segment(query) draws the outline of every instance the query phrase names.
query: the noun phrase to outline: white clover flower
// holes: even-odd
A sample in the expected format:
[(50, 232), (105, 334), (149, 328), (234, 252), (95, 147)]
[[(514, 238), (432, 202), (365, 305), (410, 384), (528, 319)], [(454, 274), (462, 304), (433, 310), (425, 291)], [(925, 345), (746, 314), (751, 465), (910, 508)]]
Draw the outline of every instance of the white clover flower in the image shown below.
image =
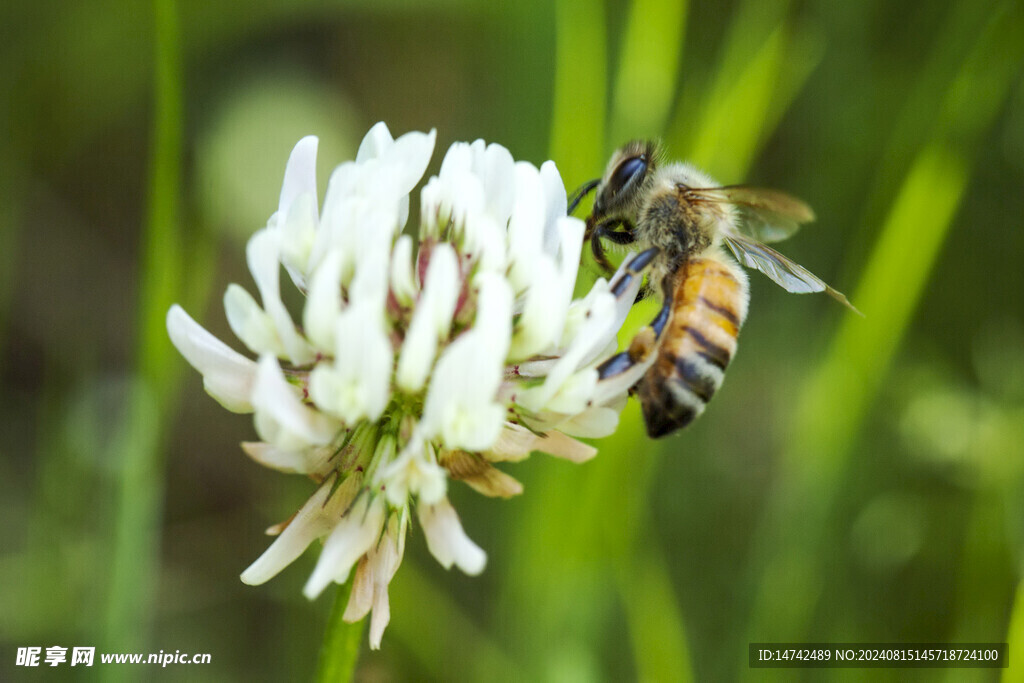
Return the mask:
[[(422, 526), (429, 550), (441, 564), (475, 575), (484, 569), (486, 554), (467, 536), (447, 496), (448, 480), (462, 480), (484, 495), (506, 497), (521, 493), (522, 486), (493, 463), (522, 460), (536, 450), (582, 463), (597, 452), (571, 436), (598, 437), (613, 432), (628, 389), (646, 366), (601, 382), (595, 368), (615, 351), (615, 337), (637, 293), (639, 277), (616, 294), (600, 279), (584, 299), (572, 300), (585, 226), (566, 214), (566, 192), (555, 165), (518, 162), (500, 144), (456, 143), (447, 151), (439, 173), (422, 188), (418, 240), (402, 234), (409, 214), (409, 199), (433, 153), (435, 133), (412, 132), (395, 139), (381, 122), (365, 136), (356, 158), (335, 168), (319, 212), (315, 180), (316, 137), (302, 138), (287, 164), (278, 210), (249, 241), (246, 255), (260, 300), (236, 284), (228, 287), (224, 300), (229, 325), (257, 360), (242, 356), (209, 334), (176, 305), (168, 311), (167, 326), (174, 345), (203, 376), (205, 390), (232, 412), (253, 412), (260, 442), (242, 444), (245, 452), (260, 464), (286, 472), (307, 474), (320, 486), (291, 519), (268, 530), (278, 538), (240, 577), (248, 584), (264, 583), (293, 561), (316, 539), (324, 541), (320, 557), (303, 591), (312, 600), (331, 583), (344, 583), (355, 569), (353, 589), (343, 618), (355, 622), (371, 612), (370, 646), (377, 649), (390, 616), (387, 587), (401, 561), (413, 510)], [(283, 304), (280, 287), (282, 266), (306, 298), (299, 326)]]

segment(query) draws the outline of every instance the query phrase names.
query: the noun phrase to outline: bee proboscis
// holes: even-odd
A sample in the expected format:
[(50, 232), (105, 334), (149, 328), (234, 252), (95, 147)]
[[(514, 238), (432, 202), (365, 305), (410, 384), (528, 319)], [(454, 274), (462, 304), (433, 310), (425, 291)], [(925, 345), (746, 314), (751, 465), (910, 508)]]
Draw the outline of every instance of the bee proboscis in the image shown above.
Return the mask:
[(747, 314), (749, 291), (747, 276), (737, 263), (760, 271), (787, 290), (794, 293), (824, 292), (856, 312), (846, 297), (812, 273), (765, 244), (787, 238), (815, 216), (804, 202), (778, 191), (740, 185), (720, 186), (688, 163), (661, 163), (659, 147), (653, 142), (632, 141), (614, 153), (602, 178), (581, 185), (570, 201), (570, 213), (585, 195), (596, 189), (595, 203), (586, 221), (585, 239), (590, 241), (596, 263), (611, 272), (602, 240), (621, 245), (637, 244), (644, 249), (624, 266), (611, 288), (618, 294), (633, 279), (648, 274), (647, 290), (661, 295), (663, 304), (656, 318), (637, 335), (630, 347), (598, 367), (602, 380), (644, 372), (633, 388), (640, 400), (649, 437), (658, 438), (686, 426), (700, 415), (723, 381), (725, 371), (736, 350), (738, 334)]

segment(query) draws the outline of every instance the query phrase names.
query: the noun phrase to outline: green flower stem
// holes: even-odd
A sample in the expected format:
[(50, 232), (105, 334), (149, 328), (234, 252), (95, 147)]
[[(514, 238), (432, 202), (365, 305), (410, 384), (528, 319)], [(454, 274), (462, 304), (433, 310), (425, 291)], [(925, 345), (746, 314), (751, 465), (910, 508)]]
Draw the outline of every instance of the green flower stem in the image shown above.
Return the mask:
[(365, 627), (365, 619), (352, 623), (345, 622), (343, 617), (353, 586), (351, 579), (338, 588), (330, 616), (326, 628), (315, 680), (324, 683), (344, 683), (352, 680), (358, 660)]

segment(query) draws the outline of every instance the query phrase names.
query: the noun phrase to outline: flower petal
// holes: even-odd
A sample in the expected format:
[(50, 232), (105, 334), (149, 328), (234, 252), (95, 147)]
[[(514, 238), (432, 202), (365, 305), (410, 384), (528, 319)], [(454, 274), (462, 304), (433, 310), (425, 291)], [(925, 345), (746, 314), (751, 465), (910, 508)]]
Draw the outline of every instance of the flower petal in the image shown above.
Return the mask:
[(525, 459), (534, 451), (539, 451), (577, 463), (585, 462), (596, 455), (597, 449), (567, 436), (559, 431), (551, 430), (541, 436), (523, 426), (510, 423), (506, 423), (497, 442), (483, 455), (490, 461), (517, 461)]
[(373, 545), (379, 537), (384, 520), (385, 508), (383, 498), (365, 492), (352, 506), (341, 519), (327, 538), (316, 566), (304, 587), (303, 592), (308, 599), (315, 599), (331, 581), (341, 584), (346, 581), (352, 567)]
[(312, 445), (316, 446), (329, 444), (341, 430), (341, 426), (335, 421), (302, 403), (295, 387), (288, 383), (276, 359), (270, 355), (262, 355), (258, 363), (257, 376), (251, 401), (257, 413), (256, 428), (264, 440), (288, 451)]
[(331, 468), (330, 459), (337, 450), (332, 446), (326, 446), (314, 447), (293, 451), (281, 449), (269, 443), (261, 442), (242, 442), (242, 449), (252, 459), (262, 465), (283, 472), (316, 475), (326, 474)]
[(486, 563), (486, 553), (466, 536), (456, 512), (446, 498), (432, 505), (419, 505), (417, 509), (427, 542), (430, 551), (442, 566), (448, 569), (454, 564), (467, 574), (476, 575), (482, 571)]
[(411, 393), (419, 391), (424, 385), (434, 361), (439, 340), (448, 335), (460, 290), (457, 257), (450, 244), (442, 243), (435, 246), (431, 253), (423, 293), (417, 305), (402, 347), (396, 374), (396, 382), (399, 387)]
[(256, 374), (256, 363), (233, 350), (197, 323), (178, 305), (174, 304), (169, 309), (166, 320), (167, 330), (172, 343), (191, 365), (202, 374), (206, 391), (230, 411), (238, 413), (253, 412), (251, 400), (252, 389)]
[(269, 353), (276, 355), (285, 355), (285, 350), (276, 330), (274, 323), (247, 290), (232, 282), (227, 288), (224, 298), (225, 310), (229, 325), (236, 336), (255, 354)]
[(446, 450), (441, 454), (440, 461), (452, 478), (465, 482), (481, 494), (491, 497), (507, 498), (523, 493), (523, 487), (521, 483), (509, 475), (493, 466), (479, 454), (458, 450)]
[(361, 476), (357, 472), (344, 481), (332, 495), (335, 478), (330, 478), (323, 483), (314, 494), (299, 510), (288, 525), (266, 551), (241, 574), (241, 580), (248, 585), (259, 585), (272, 578), (304, 552), (311, 542), (328, 534), (351, 504), (361, 482)]
[(295, 325), (281, 299), (279, 275), (280, 265), (280, 249), (281, 235), (276, 231), (265, 229), (254, 234), (247, 244), (247, 259), (249, 267), (260, 293), (264, 309), (274, 324), (278, 335), (286, 351), (286, 357), (294, 363), (300, 365), (311, 361), (314, 356), (309, 346), (297, 331)]

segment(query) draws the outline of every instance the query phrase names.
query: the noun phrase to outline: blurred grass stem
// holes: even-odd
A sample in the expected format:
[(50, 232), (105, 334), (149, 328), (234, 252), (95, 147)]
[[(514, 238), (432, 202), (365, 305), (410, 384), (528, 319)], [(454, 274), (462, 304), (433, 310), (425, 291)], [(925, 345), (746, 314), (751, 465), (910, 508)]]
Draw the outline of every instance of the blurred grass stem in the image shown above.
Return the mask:
[(154, 110), (148, 196), (148, 214), (142, 242), (138, 323), (137, 376), (114, 442), (114, 455), (120, 467), (115, 513), (115, 529), (104, 628), (104, 644), (119, 651), (144, 648), (152, 626), (155, 606), (154, 596), (159, 568), (160, 520), (163, 501), (161, 445), (166, 427), (166, 413), (172, 393), (172, 347), (165, 331), (164, 317), (179, 288), (180, 266), (179, 240), (183, 125), (183, 93), (178, 18), (175, 0), (154, 0)]

